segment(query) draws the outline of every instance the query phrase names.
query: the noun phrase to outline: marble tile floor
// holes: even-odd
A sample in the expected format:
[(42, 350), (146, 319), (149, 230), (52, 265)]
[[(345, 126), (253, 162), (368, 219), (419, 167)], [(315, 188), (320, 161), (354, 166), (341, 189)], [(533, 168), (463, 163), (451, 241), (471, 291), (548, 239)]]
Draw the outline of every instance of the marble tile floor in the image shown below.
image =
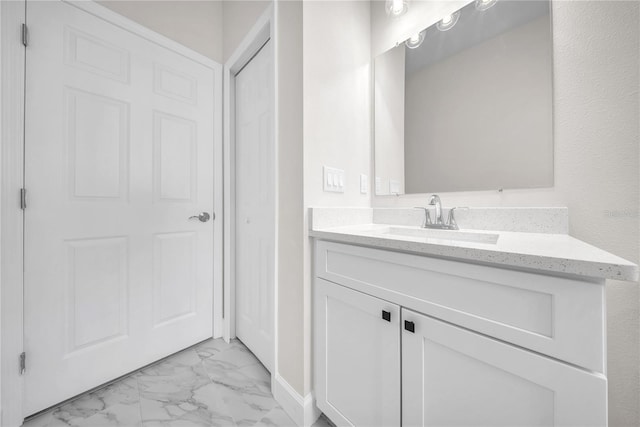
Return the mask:
[[(228, 344), (220, 338), (203, 342), (104, 387), (81, 396), (26, 421), (23, 427), (95, 427), (110, 426), (133, 427), (198, 427), (221, 426), (295, 426), (293, 422), (273, 398), (270, 389), (270, 374), (250, 351), (237, 339)], [(332, 424), (322, 417), (313, 427), (328, 427)]]

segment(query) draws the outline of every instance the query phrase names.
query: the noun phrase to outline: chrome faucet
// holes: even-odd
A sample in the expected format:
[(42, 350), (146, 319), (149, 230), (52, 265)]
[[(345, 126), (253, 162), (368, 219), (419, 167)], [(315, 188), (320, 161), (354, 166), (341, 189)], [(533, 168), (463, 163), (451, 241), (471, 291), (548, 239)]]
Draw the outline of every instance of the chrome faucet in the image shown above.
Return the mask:
[(428, 206), (434, 206), (435, 210), (435, 220), (432, 221), (429, 208), (425, 207), (415, 207), (415, 209), (420, 209), (424, 210), (425, 216), (422, 226), (424, 228), (454, 230), (458, 230), (459, 228), (455, 219), (454, 212), (457, 209), (462, 209), (454, 207), (449, 210), (448, 220), (445, 222), (443, 218), (443, 211), (440, 197), (437, 195), (432, 195), (429, 200)]
[(429, 205), (431, 206), (435, 206), (435, 225), (443, 225), (444, 223), (442, 215), (442, 206), (440, 197), (437, 195), (432, 195), (429, 200)]

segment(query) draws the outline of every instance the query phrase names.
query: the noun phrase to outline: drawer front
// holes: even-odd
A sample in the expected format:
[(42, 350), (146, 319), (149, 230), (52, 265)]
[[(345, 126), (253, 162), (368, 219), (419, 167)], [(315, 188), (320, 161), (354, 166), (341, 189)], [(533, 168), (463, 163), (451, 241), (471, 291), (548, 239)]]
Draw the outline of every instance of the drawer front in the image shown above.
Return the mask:
[(604, 288), (602, 284), (465, 263), (323, 241), (317, 241), (315, 247), (315, 276), (361, 291), (460, 326), (599, 372), (605, 372), (606, 361), (604, 339)]

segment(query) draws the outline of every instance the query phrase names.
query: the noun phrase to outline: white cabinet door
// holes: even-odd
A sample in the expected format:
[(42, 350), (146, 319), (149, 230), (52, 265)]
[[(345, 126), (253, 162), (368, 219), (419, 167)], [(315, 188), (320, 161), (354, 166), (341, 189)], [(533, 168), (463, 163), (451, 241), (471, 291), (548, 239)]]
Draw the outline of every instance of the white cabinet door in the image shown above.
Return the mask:
[(400, 422), (400, 359), (399, 306), (320, 279), (316, 279), (314, 299), (315, 317), (315, 387), (318, 407), (337, 425), (370, 426), (398, 426)]
[(402, 370), (403, 426), (604, 426), (607, 422), (607, 383), (605, 378), (537, 354), (480, 335), (411, 311), (402, 309)]
[(25, 415), (32, 414), (212, 336), (213, 240), (213, 221), (201, 222), (188, 217), (213, 208), (213, 140), (220, 130), (214, 128), (214, 100), (220, 103), (220, 95), (214, 92), (214, 70), (62, 1), (27, 2), (31, 43), (27, 51), (25, 154), (25, 179), (29, 202), (25, 214), (25, 347), (29, 364), (25, 377)]

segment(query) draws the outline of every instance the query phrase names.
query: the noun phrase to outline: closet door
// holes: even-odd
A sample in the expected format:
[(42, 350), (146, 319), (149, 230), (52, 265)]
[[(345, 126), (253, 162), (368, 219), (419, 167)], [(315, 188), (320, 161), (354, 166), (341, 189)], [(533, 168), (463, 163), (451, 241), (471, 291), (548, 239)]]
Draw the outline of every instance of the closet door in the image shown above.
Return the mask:
[(275, 208), (275, 157), (272, 124), (273, 87), (272, 70), (273, 66), (272, 43), (268, 41), (243, 69), (235, 76), (235, 145), (236, 159), (235, 182), (235, 237), (236, 335), (259, 359), (271, 372), (273, 367), (274, 351)]
[(403, 308), (402, 315), (402, 426), (604, 426), (607, 422), (607, 383), (604, 377), (451, 325)]
[(370, 426), (400, 426), (400, 360), (399, 307), (386, 301), (316, 278), (314, 298), (315, 332), (315, 388), (318, 407), (337, 425)]

